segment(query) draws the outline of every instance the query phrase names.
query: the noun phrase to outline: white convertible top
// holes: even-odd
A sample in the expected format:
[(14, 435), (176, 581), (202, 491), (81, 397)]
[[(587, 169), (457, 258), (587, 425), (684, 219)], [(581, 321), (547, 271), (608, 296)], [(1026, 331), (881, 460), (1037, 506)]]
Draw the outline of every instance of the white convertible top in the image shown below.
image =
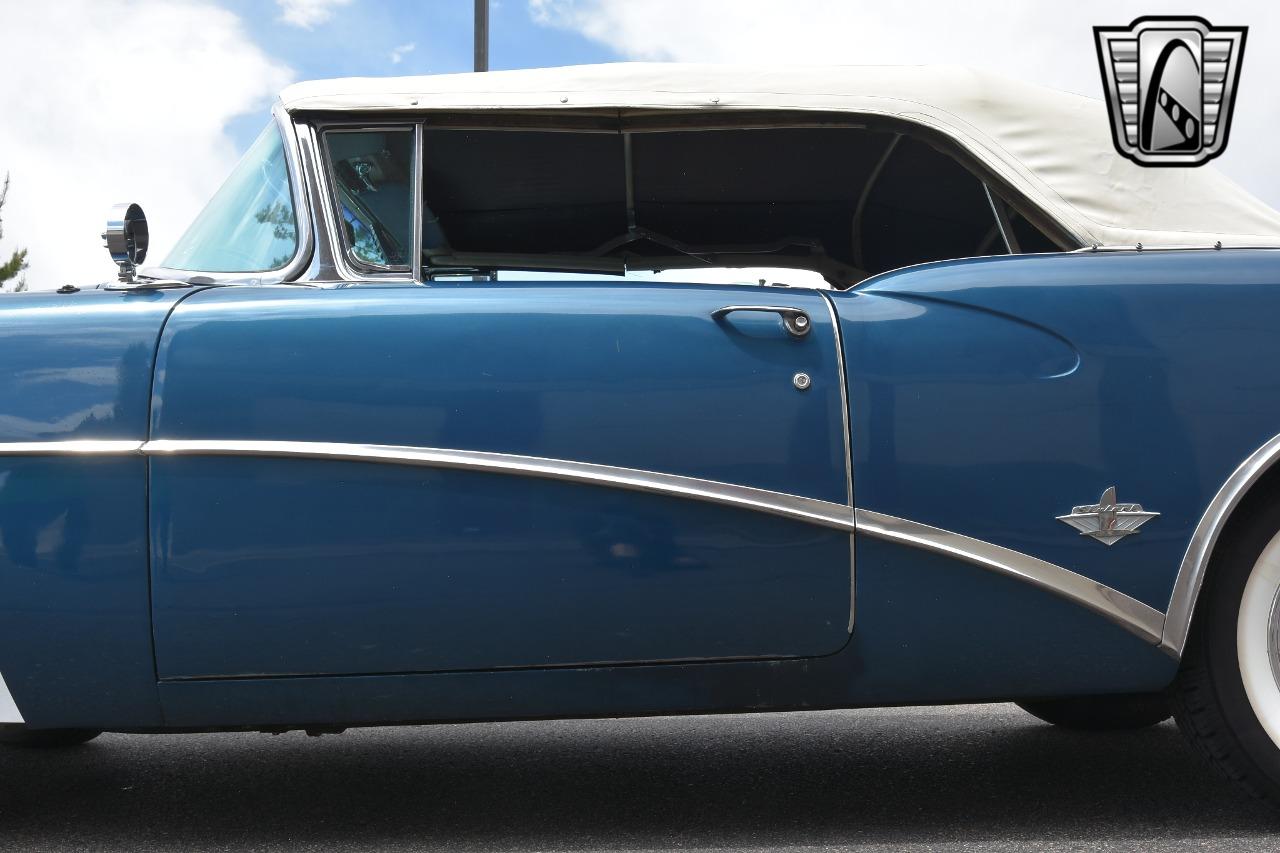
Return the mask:
[(1208, 165), (1191, 168), (1143, 168), (1120, 156), (1113, 147), (1105, 105), (1100, 101), (957, 66), (796, 66), (776, 67), (650, 63), (621, 63), (529, 70), (392, 78), (348, 78), (297, 83), (285, 89), (280, 98), (287, 111), (400, 112), (447, 111), (551, 111), (607, 108), (625, 112), (755, 110), (846, 112), (913, 122), (945, 134), (1086, 245), (1119, 246), (1263, 246), (1280, 246), (1280, 214)]

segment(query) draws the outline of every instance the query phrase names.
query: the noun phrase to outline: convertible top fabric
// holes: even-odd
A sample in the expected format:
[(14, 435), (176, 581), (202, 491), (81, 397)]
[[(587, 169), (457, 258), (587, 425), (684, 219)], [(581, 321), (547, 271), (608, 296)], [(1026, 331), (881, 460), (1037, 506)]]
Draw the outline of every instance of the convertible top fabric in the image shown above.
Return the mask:
[(1105, 104), (1100, 100), (1061, 92), (958, 66), (863, 66), (751, 67), (649, 63), (620, 63), (530, 70), (395, 78), (349, 78), (298, 83), (285, 89), (280, 97), (286, 111), (401, 112), (616, 110), (621, 112), (758, 110), (845, 112), (914, 123), (944, 134), (1051, 217), (1083, 245), (1164, 247), (1183, 246), (1280, 246), (1280, 214), (1211, 167), (1143, 168), (1121, 157), (1113, 147)]

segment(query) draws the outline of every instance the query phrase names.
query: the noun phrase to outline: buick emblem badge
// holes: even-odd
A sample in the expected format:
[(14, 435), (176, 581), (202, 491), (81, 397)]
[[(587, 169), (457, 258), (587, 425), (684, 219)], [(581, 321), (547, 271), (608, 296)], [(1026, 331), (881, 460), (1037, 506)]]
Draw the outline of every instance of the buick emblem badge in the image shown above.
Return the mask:
[(1123, 538), (1138, 532), (1140, 527), (1152, 519), (1158, 517), (1160, 513), (1144, 511), (1139, 503), (1118, 503), (1114, 486), (1106, 489), (1097, 504), (1075, 506), (1069, 514), (1056, 517), (1061, 521), (1080, 531), (1081, 535), (1090, 537), (1109, 546)]

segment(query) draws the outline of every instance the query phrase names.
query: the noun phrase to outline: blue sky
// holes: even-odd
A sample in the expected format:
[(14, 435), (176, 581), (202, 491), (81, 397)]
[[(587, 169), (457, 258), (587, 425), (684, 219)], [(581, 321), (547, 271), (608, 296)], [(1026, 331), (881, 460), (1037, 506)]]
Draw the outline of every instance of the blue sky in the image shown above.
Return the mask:
[[(224, 0), (222, 5), (238, 14), (261, 49), (292, 68), (298, 80), (351, 76), (417, 75), (472, 71), (473, 56), (473, 0), (387, 0), (375, 3), (354, 3), (329, 9), (330, 18), (307, 29), (285, 22), (274, 5), (257, 0)], [(538, 23), (527, 0), (498, 0), (490, 5), (490, 69), (499, 70), (618, 61), (623, 58), (617, 52), (570, 29)], [(266, 111), (261, 114), (240, 115), (229, 122), (228, 131), (243, 150), (250, 144), (266, 120)], [(406, 44), (414, 47), (400, 54), (400, 62), (392, 62), (392, 52)]]

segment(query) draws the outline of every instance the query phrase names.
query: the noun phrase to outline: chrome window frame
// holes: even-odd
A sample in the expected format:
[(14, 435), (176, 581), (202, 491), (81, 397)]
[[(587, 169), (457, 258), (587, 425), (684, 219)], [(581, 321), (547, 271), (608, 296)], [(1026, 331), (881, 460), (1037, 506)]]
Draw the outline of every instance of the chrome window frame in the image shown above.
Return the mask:
[[(406, 283), (419, 281), (421, 236), (422, 121), (348, 122), (338, 120), (310, 122), (306, 127), (312, 152), (316, 181), (324, 202), (317, 205), (317, 213), (323, 216), (336, 273), (344, 281), (378, 283)], [(332, 161), (323, 135), (332, 132), (381, 132), (407, 129), (413, 133), (413, 161), (410, 180), (411, 202), (411, 258), (409, 264), (394, 266), (382, 266), (361, 261), (354, 256), (345, 239), (339, 220), (336, 184), (332, 169)]]
[[(295, 118), (299, 144), (310, 151), (309, 176), (321, 198), (312, 210), (318, 241), (323, 240), (332, 256), (331, 265), (325, 257), (306, 276), (316, 284), (334, 286), (357, 284), (430, 284), (422, 260), (422, 226), (424, 211), (425, 132), (429, 129), (455, 130), (524, 131), (624, 134), (682, 131), (836, 127), (869, 129), (909, 136), (941, 149), (978, 180), (988, 194), (995, 194), (1065, 252), (1089, 250), (1085, 241), (1001, 178), (988, 170), (958, 141), (925, 124), (909, 121), (890, 121), (878, 116), (798, 116), (784, 110), (749, 111), (729, 116), (671, 115), (669, 110), (637, 111), (621, 115), (614, 111), (590, 111), (576, 115), (551, 114), (534, 110), (488, 115), (471, 110), (429, 111), (415, 115), (399, 115), (394, 111), (356, 113), (350, 118), (338, 118), (333, 112), (301, 113)], [(404, 268), (385, 268), (351, 259), (335, 216), (336, 203), (327, 148), (319, 135), (330, 130), (371, 131), (412, 127), (414, 131), (412, 262)], [(851, 283), (847, 289), (855, 289), (878, 274)], [(894, 272), (922, 264), (914, 264), (885, 271)]]
[(282, 140), (297, 232), (297, 244), (294, 255), (288, 263), (276, 270), (223, 272), (173, 268), (160, 266), (142, 268), (138, 274), (146, 278), (185, 281), (194, 277), (206, 278), (215, 283), (253, 281), (260, 284), (274, 284), (294, 281), (302, 275), (310, 264), (313, 252), (314, 230), (312, 226), (312, 209), (305, 176), (300, 164), (299, 143), (295, 125), (278, 100), (272, 107), (271, 114)]

